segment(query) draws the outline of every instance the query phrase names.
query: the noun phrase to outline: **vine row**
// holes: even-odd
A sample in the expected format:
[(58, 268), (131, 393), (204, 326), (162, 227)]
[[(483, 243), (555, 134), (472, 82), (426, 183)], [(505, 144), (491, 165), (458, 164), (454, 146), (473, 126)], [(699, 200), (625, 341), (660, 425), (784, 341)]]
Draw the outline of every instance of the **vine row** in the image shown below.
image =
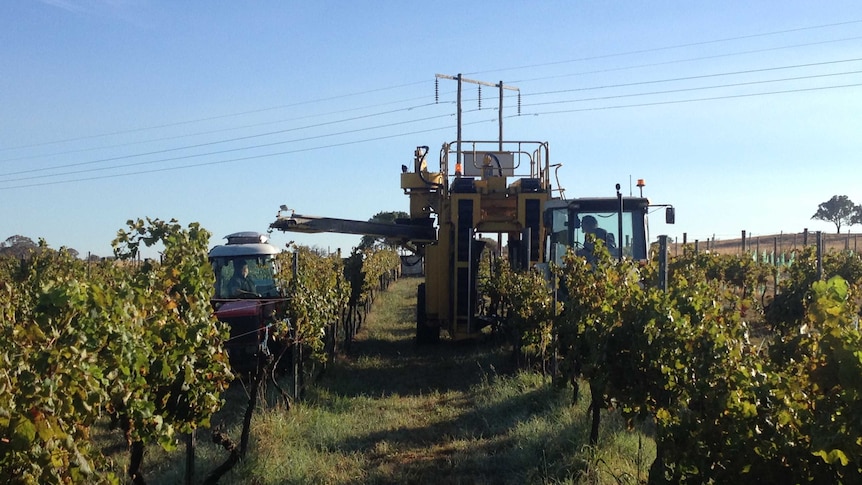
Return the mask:
[[(818, 280), (815, 256), (809, 251), (799, 255), (790, 267), (778, 274), (776, 268), (745, 258), (688, 253), (671, 261), (668, 292), (658, 290), (658, 263), (616, 262), (603, 250), (592, 264), (570, 253), (563, 267), (553, 268), (555, 294), (547, 291), (547, 279), (537, 274), (514, 272), (499, 264), (488, 281), (487, 295), (515, 339), (515, 350), (551, 369), (558, 383), (571, 385), (578, 400), (582, 383), (588, 385), (592, 416), (591, 443), (598, 442), (601, 410), (617, 409), (634, 423), (647, 422), (654, 426), (657, 454), (649, 474), (651, 483), (723, 483), (746, 476), (769, 482), (855, 483), (862, 480), (862, 447), (855, 438), (862, 434), (862, 413), (857, 404), (862, 391), (862, 349), (858, 327), (862, 264), (858, 255), (845, 252), (828, 253), (823, 261), (823, 278)], [(775, 285), (767, 298), (762, 287)]]
[[(80, 261), (64, 250), (52, 250), (43, 240), (27, 259), (0, 258), (0, 481), (12, 484), (71, 483), (120, 483), (107, 456), (92, 441), (93, 426), (107, 419), (131, 450), (127, 477), (134, 483), (145, 483), (141, 466), (145, 447), (152, 442), (168, 450), (176, 448), (182, 436), (210, 426), (212, 417), (224, 405), (224, 392), (235, 378), (224, 347), (230, 330), (212, 316), (214, 275), (207, 259), (210, 234), (195, 222), (183, 228), (176, 220), (147, 219), (130, 221), (113, 242), (115, 259), (96, 263)], [(374, 291), (384, 290), (386, 279), (397, 276), (397, 255), (373, 251), (345, 261), (335, 255), (324, 255), (307, 248), (296, 248), (297, 265), (283, 264), (280, 275), (285, 303), (273, 326), (272, 338), (294, 357), (294, 374), (301, 377), (315, 374), (336, 352), (339, 327), (344, 341), (350, 340), (358, 327), (350, 321), (355, 303), (372, 299)], [(247, 426), (240, 447), (232, 447), (231, 439), (219, 431), (213, 437), (235, 451), (228, 463), (247, 450)], [(137, 261), (141, 249), (147, 245), (160, 249), (161, 261)], [(275, 368), (274, 356), (268, 356), (253, 379), (260, 385), (267, 370)], [(205, 482), (213, 484), (228, 466), (212, 472)], [(299, 396), (305, 379), (299, 378), (293, 396)], [(247, 416), (253, 411), (255, 400), (250, 398)]]

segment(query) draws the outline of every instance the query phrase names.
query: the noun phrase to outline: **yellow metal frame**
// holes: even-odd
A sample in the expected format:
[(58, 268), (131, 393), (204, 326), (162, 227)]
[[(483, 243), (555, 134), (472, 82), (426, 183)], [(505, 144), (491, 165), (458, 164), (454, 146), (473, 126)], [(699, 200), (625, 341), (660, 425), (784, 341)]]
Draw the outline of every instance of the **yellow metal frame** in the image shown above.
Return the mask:
[[(529, 261), (530, 265), (543, 261), (545, 230), (541, 219), (545, 204), (551, 198), (547, 144), (538, 142), (509, 142), (515, 146), (512, 157), (524, 157), (529, 162), (522, 164), (528, 172), (521, 174), (511, 185), (501, 171), (489, 167), (480, 177), (470, 178), (448, 173), (448, 166), (459, 166), (461, 154), (448, 149), (454, 144), (445, 144), (441, 151), (440, 172), (428, 172), (423, 153), (417, 148), (414, 172), (406, 172), (401, 174), (401, 187), (410, 199), (410, 215), (414, 220), (436, 215), (437, 241), (424, 246), (426, 283), (425, 288), (425, 313), (427, 322), (446, 330), (455, 340), (475, 337), (477, 325), (472, 321), (475, 302), (470, 301), (475, 287), (475, 267), (471, 257), (472, 241), (476, 233), (506, 234), (510, 241), (520, 241), (525, 228), (530, 228), (532, 241)], [(482, 142), (463, 142), (474, 153), (483, 153)], [(525, 152), (523, 147), (531, 143), (538, 146), (532, 155)], [(487, 152), (500, 153), (499, 142), (495, 141)], [(451, 164), (449, 158), (454, 155), (456, 162)], [(466, 208), (464, 204), (472, 204), (472, 208)]]

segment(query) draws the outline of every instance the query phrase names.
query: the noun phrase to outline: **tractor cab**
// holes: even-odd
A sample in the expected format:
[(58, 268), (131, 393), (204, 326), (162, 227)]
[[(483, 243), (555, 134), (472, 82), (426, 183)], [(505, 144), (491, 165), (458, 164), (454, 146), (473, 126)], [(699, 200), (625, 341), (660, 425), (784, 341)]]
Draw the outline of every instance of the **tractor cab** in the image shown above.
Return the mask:
[[(544, 220), (548, 235), (548, 260), (560, 265), (567, 251), (571, 246), (577, 254), (590, 258), (591, 242), (586, 236), (593, 233), (594, 239), (601, 240), (614, 259), (627, 259), (644, 260), (649, 258), (649, 243), (647, 213), (650, 207), (649, 199), (641, 197), (620, 197), (618, 198), (579, 198), (568, 200), (553, 200), (546, 204)], [(666, 215), (666, 222), (673, 223), (673, 208), (669, 206)]]
[[(255, 298), (278, 297), (279, 293), (275, 280), (277, 248), (267, 243), (268, 236), (255, 232), (240, 232), (226, 236), (227, 244), (214, 247), (209, 254), (209, 260), (214, 270), (216, 279), (214, 299)], [(239, 281), (245, 281), (246, 285), (240, 285)]]
[(212, 302), (215, 318), (230, 325), (231, 339), (226, 345), (232, 366), (239, 370), (251, 369), (256, 365), (258, 352), (269, 352), (269, 325), (274, 321), (278, 306), (282, 303), (281, 292), (276, 282), (278, 248), (268, 244), (268, 236), (255, 232), (239, 232), (226, 236), (227, 244), (213, 247), (207, 255), (215, 274), (215, 284)]

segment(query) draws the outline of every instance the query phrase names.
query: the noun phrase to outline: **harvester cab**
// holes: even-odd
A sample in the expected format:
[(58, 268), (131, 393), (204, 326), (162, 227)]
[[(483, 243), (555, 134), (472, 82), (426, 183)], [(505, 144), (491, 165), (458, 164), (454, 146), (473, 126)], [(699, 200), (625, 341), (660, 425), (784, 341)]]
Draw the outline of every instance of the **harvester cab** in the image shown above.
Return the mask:
[(232, 366), (239, 370), (248, 370), (256, 365), (258, 352), (269, 352), (269, 327), (275, 318), (278, 305), (283, 301), (281, 291), (276, 282), (277, 256), (279, 250), (268, 243), (269, 236), (255, 232), (239, 232), (226, 236), (227, 244), (213, 247), (207, 255), (215, 274), (215, 286), (212, 301), (215, 317), (230, 326), (230, 339), (226, 345)]
[(602, 242), (614, 259), (625, 259), (644, 260), (649, 259), (648, 211), (656, 207), (665, 207), (665, 223), (674, 224), (675, 215), (673, 207), (665, 205), (651, 205), (649, 199), (642, 197), (622, 197), (619, 193), (617, 198), (610, 197), (600, 198), (580, 198), (565, 200), (560, 199), (548, 201), (545, 207), (544, 223), (548, 231), (548, 243), (547, 261), (560, 265), (568, 249), (573, 248), (577, 255), (591, 257), (590, 244), (587, 235), (592, 234)]

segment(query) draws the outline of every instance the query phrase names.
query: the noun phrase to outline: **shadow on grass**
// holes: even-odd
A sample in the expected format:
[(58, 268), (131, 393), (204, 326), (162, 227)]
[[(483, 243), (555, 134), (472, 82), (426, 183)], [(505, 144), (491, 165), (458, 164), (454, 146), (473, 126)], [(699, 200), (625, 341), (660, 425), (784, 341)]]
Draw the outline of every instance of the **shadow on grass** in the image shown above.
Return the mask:
[(413, 340), (414, 332), (410, 330), (399, 330), (389, 336), (400, 337), (396, 340), (384, 339), (368, 339), (356, 342), (352, 348), (350, 355), (341, 358), (316, 386), (340, 395), (350, 397), (392, 395), (412, 396), (427, 394), (431, 392), (465, 391), (477, 384), (489, 373), (507, 373), (511, 371), (510, 361), (506, 352), (498, 346), (482, 342), (458, 342), (446, 341), (430, 346), (417, 346)]
[(402, 280), (380, 297), (368, 319), (360, 330), (348, 353), (339, 357), (316, 386), (345, 397), (393, 395), (415, 396), (432, 392), (463, 391), (480, 382), (487, 372), (505, 373), (511, 370), (507, 352), (490, 335), (484, 334), (475, 340), (454, 342), (443, 337), (438, 344), (418, 346), (415, 340), (416, 327), (415, 320), (415, 283)]
[(367, 460), (365, 483), (534, 483), (538, 480), (564, 481), (578, 474), (572, 458), (587, 440), (589, 424), (581, 420), (570, 420), (569, 391), (561, 392), (549, 386), (528, 388), (500, 397), (478, 395), (488, 390), (489, 379), (514, 373), (510, 350), (489, 334), (475, 341), (456, 342), (445, 339), (436, 345), (420, 346), (415, 344), (414, 306), (394, 312), (400, 322), (370, 320), (346, 355), (339, 359), (316, 386), (326, 395), (380, 399), (379, 407), (391, 406), (385, 398), (425, 398), (413, 411), (417, 417), (392, 427), (370, 426), (365, 431), (346, 438), (336, 446), (342, 452), (363, 454)]
[(342, 451), (364, 453), (368, 456), (368, 483), (530, 483), (547, 480), (554, 482), (571, 478), (578, 473), (569, 464), (588, 434), (587, 422), (577, 421), (558, 426), (561, 407), (548, 404), (561, 402), (559, 394), (549, 386), (527, 391), (492, 404), (478, 405), (469, 399), (445, 402), (440, 405), (455, 407), (456, 417), (423, 425), (407, 426), (368, 433), (350, 438), (341, 444)]

